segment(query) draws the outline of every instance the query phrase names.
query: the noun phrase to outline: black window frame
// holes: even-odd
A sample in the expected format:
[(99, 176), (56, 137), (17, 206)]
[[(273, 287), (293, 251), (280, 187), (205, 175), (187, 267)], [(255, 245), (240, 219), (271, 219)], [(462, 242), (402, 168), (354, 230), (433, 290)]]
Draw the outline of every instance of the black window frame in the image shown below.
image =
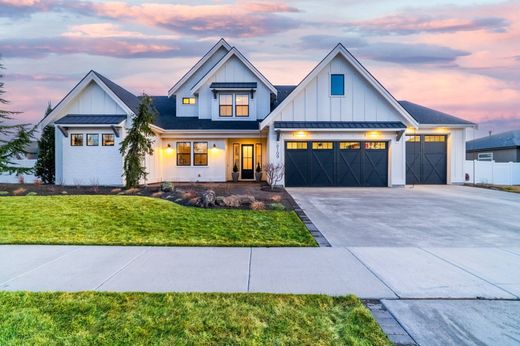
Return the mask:
[[(84, 146), (84, 141), (83, 139), (84, 137), (82, 133), (73, 133), (75, 134), (70, 134), (70, 146), (76, 147), (80, 146)], [(73, 144), (73, 138), (77, 137), (75, 136), (79, 136), (81, 139), (81, 145)]]
[[(338, 97), (345, 96), (345, 75), (343, 74), (331, 74), (330, 81), (330, 95)], [(342, 91), (339, 95), (339, 93), (333, 93), (333, 79), (336, 77), (340, 77), (342, 81), (341, 85), (342, 87)]]
[[(193, 166), (208, 166), (208, 158), (209, 160), (208, 153), (208, 142), (206, 141), (194, 141), (193, 144)], [(196, 150), (196, 144), (204, 144), (206, 145), (206, 149), (204, 153), (197, 153)], [(205, 164), (197, 164), (196, 156), (197, 157), (205, 157)]]
[[(99, 134), (95, 133), (87, 133), (86, 136), (86, 140), (85, 142), (86, 146), (90, 146), (92, 147), (99, 146)], [(97, 136), (97, 144), (90, 145), (89, 142), (89, 137), (91, 136)]]
[[(188, 141), (183, 141), (179, 142), (176, 142), (176, 162), (178, 167), (187, 167), (193, 165), (191, 164), (192, 156), (192, 143)], [(180, 153), (179, 150), (179, 145), (182, 144), (188, 144), (189, 146), (189, 153)], [(186, 156), (189, 158), (188, 163), (189, 164), (180, 164), (179, 162), (179, 158), (182, 154), (182, 156)]]
[[(233, 117), (233, 101), (234, 99), (233, 94), (223, 93), (225, 94), (219, 94), (219, 99), (218, 97), (219, 103), (219, 117), (228, 118)], [(221, 97), (224, 96), (230, 96), (231, 102), (231, 104), (222, 104), (221, 101)], [(222, 107), (230, 107), (230, 114), (228, 115), (223, 115), (222, 112)]]
[[(248, 94), (243, 94), (237, 93), (239, 94), (234, 94), (233, 101), (234, 101), (234, 105), (235, 117), (243, 118), (251, 116), (250, 115), (249, 107), (250, 105), (250, 99)], [(246, 97), (247, 99), (247, 105), (238, 105), (237, 102), (237, 97)], [(238, 107), (247, 107), (247, 115), (239, 115), (238, 112)]]
[[(102, 133), (102, 138), (101, 145), (104, 146), (114, 146), (115, 144), (115, 135), (110, 133), (104, 133), (103, 135)], [(112, 138), (112, 144), (106, 144), (105, 136), (111, 136)]]

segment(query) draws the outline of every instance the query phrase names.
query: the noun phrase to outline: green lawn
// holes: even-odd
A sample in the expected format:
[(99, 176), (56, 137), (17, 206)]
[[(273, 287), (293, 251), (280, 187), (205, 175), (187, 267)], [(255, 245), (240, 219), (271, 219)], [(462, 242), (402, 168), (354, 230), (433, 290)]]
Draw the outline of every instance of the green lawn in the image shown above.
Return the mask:
[(89, 244), (112, 245), (156, 245), (189, 246), (316, 246), (315, 241), (294, 212), (280, 211), (262, 211), (223, 209), (207, 209), (184, 207), (168, 201), (154, 198), (131, 196), (36, 196), (0, 197), (0, 244)]
[(58, 293), (0, 292), (0, 345), (91, 345), (95, 344), (118, 345), (324, 345), (391, 345), (369, 312), (358, 299), (352, 296), (344, 297), (289, 295), (172, 293), (160, 294), (136, 293), (102, 293), (96, 292)]

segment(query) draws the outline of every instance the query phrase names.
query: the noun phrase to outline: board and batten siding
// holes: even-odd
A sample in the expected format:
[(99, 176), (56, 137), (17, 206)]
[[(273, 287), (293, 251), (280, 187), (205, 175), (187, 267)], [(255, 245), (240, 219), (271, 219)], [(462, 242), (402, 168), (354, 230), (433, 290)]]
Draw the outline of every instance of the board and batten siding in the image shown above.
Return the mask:
[[(402, 117), (377, 90), (372, 87), (349, 63), (344, 57), (338, 55), (328, 64), (295, 96), (294, 100), (280, 110), (281, 114), (276, 120), (283, 121), (403, 121)], [(345, 74), (345, 96), (330, 96), (330, 74)]]
[(196, 72), (185, 81), (183, 85), (176, 91), (176, 108), (177, 110), (176, 115), (179, 117), (187, 116), (185, 117), (193, 117), (198, 116), (199, 110), (200, 96), (198, 102), (194, 105), (182, 105), (182, 97), (193, 97), (191, 92), (191, 88), (205, 75), (210, 71), (212, 67), (216, 65), (229, 51), (224, 47), (220, 47)]
[(73, 114), (97, 114), (112, 115), (110, 114), (119, 115), (128, 113), (120, 107), (95, 81), (91, 81), (84, 90), (71, 101), (61, 112), (62, 115)]
[[(66, 138), (59, 129), (55, 129), (56, 153), (56, 184), (61, 185), (118, 186), (123, 185), (123, 158), (119, 151), (121, 139), (123, 138), (124, 130), (122, 130), (122, 137), (115, 137), (115, 146), (102, 146), (102, 133), (114, 134), (109, 128), (73, 128), (68, 130), (69, 134)], [(86, 133), (99, 134), (99, 146), (86, 146)], [(83, 146), (71, 146), (71, 134), (83, 134)]]
[[(257, 76), (234, 55), (220, 67), (210, 79), (201, 87), (199, 95), (199, 117), (202, 119), (225, 120), (252, 120), (263, 119), (270, 111), (270, 90)], [(219, 102), (218, 95), (216, 100), (209, 86), (214, 82), (257, 82), (257, 89), (252, 100), (248, 91), (242, 92), (249, 95), (249, 117), (240, 118), (234, 117), (225, 118), (219, 117)], [(234, 93), (232, 90), (230, 93)]]

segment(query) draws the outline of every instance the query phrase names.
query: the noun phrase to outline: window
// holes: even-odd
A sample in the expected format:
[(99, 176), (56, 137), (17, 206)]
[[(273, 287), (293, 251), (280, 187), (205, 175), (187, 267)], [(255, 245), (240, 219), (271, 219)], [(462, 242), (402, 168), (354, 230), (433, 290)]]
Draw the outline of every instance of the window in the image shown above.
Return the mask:
[(340, 150), (356, 150), (360, 149), (360, 142), (340, 142), (339, 146)]
[(192, 105), (196, 104), (196, 98), (194, 97), (183, 97), (182, 100), (182, 104), (187, 105)]
[(386, 148), (386, 142), (365, 142), (365, 149), (370, 150), (385, 150)]
[(177, 166), (190, 166), (191, 164), (191, 143), (189, 142), (177, 142)]
[(406, 141), (409, 142), (420, 142), (420, 136), (416, 135), (412, 136), (407, 136), (407, 137)]
[(87, 146), (99, 146), (99, 134), (87, 134)]
[(259, 164), (261, 169), (262, 167), (262, 144), (258, 143), (257, 143), (255, 147), (255, 153), (256, 159), (255, 157), (256, 163), (255, 170)]
[(426, 141), (424, 142), (445, 142), (445, 136), (441, 136), (427, 135), (424, 140)]
[(219, 94), (219, 115), (222, 117), (232, 117), (233, 115), (233, 100), (232, 95), (225, 94), (221, 94), (220, 96)]
[(235, 166), (236, 164), (237, 168), (238, 168), (240, 164), (240, 144), (238, 143), (233, 143), (233, 166)]
[(248, 117), (249, 115), (249, 96), (247, 95), (235, 95), (235, 115), (238, 117)]
[(83, 134), (71, 134), (71, 146), (83, 146)]
[(493, 153), (491, 152), (486, 152), (482, 153), (478, 153), (478, 158), (477, 156), (478, 161), (493, 161)]
[(102, 134), (102, 146), (114, 146), (115, 140), (114, 135), (112, 134)]
[(315, 150), (324, 150), (333, 149), (333, 142), (313, 142), (312, 145), (312, 149)]
[(307, 142), (287, 142), (286, 146), (288, 150), (306, 150), (307, 148)]
[(343, 96), (344, 94), (344, 75), (342, 74), (332, 74), (331, 77), (331, 95), (334, 96)]
[(193, 160), (194, 162), (194, 166), (207, 166), (208, 164), (208, 143), (206, 142), (195, 142), (193, 143), (194, 151), (194, 156)]

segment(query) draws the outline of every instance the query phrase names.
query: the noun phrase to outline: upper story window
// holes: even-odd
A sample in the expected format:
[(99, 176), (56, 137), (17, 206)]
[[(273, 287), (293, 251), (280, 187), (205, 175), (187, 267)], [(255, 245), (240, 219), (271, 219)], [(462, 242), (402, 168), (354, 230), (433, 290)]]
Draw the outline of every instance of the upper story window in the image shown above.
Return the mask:
[(102, 137), (102, 146), (114, 146), (115, 140), (114, 135), (112, 134), (103, 134)]
[(235, 95), (235, 115), (238, 117), (248, 117), (249, 115), (249, 96), (247, 95)]
[(219, 115), (222, 117), (232, 117), (233, 115), (233, 98), (231, 94), (220, 94), (219, 97)]
[(330, 92), (331, 96), (342, 96), (345, 94), (344, 79), (344, 74), (332, 74), (331, 77), (331, 87)]
[(182, 100), (182, 104), (187, 105), (192, 105), (196, 104), (196, 98), (194, 97), (183, 97)]

